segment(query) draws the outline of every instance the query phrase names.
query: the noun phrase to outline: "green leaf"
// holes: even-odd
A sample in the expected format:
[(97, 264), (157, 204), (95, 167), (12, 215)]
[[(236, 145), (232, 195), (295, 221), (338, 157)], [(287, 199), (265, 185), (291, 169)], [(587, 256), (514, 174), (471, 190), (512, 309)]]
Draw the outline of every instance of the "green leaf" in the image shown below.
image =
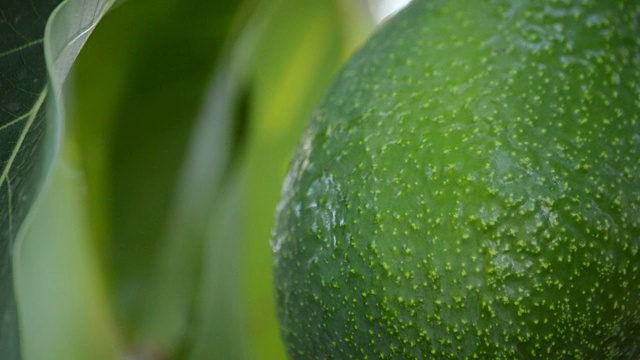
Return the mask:
[[(250, 54), (236, 48), (232, 55), (228, 51), (224, 53), (203, 102), (190, 136), (186, 155), (183, 161), (163, 235), (160, 244), (151, 298), (155, 300), (149, 305), (141, 330), (144, 337), (165, 346), (168, 353), (190, 350), (184, 336), (193, 331), (193, 327), (199, 325), (193, 316), (195, 296), (201, 281), (203, 252), (212, 236), (211, 223), (217, 223), (216, 214), (225, 213), (225, 206), (234, 206), (224, 199), (228, 197), (224, 192), (228, 179), (232, 174), (241, 151), (243, 119), (248, 94), (244, 92), (246, 83), (246, 66), (250, 61)], [(228, 227), (238, 222), (225, 223)], [(234, 339), (231, 334), (226, 339)], [(215, 231), (215, 235), (223, 231)]]
[(23, 352), (24, 359), (71, 360), (106, 360), (123, 358), (123, 352), (121, 339), (106, 292), (106, 288), (92, 244), (86, 208), (87, 204), (86, 180), (79, 164), (80, 152), (71, 135), (66, 132), (62, 148), (53, 166), (51, 175), (38, 199), (25, 228), (20, 254), (20, 260), (16, 267), (16, 279), (18, 284)]
[(251, 339), (246, 326), (246, 309), (242, 306), (243, 300), (238, 274), (242, 271), (241, 255), (241, 238), (242, 198), (246, 185), (242, 171), (236, 166), (231, 171), (220, 188), (215, 207), (205, 231), (205, 239), (202, 253), (203, 265), (198, 297), (192, 318), (191, 335), (187, 350), (189, 359), (227, 359), (231, 360), (267, 358), (272, 359), (271, 354), (263, 354), (252, 358)]
[[(17, 314), (14, 294), (12, 257), (19, 230), (29, 211), (43, 182), (54, 155), (59, 128), (55, 117), (63, 113), (54, 100), (49, 107), (45, 106), (49, 94), (53, 93), (57, 99), (63, 82), (76, 55), (97, 21), (108, 7), (108, 1), (66, 1), (54, 12), (60, 0), (36, 0), (32, 1), (12, 0), (3, 3), (0, 9), (0, 258), (0, 335), (0, 353), (12, 358), (20, 358)], [(52, 13), (51, 21), (47, 21)], [(49, 75), (52, 81), (48, 82)]]
[[(200, 261), (191, 256), (188, 261), (165, 277), (166, 262), (165, 255), (169, 249), (176, 249), (169, 257), (181, 262), (183, 252), (200, 254), (202, 241), (194, 245), (172, 229), (177, 221), (174, 210), (183, 195), (176, 189), (193, 125), (198, 117), (207, 85), (242, 2), (229, 1), (138, 0), (125, 3), (102, 22), (81, 54), (75, 69), (75, 104), (72, 126), (81, 150), (81, 165), (86, 173), (91, 234), (99, 251), (103, 257), (119, 322), (123, 329), (131, 352), (157, 352), (168, 356), (181, 348), (198, 278)], [(174, 301), (179, 304), (176, 310), (155, 316), (157, 308)], [(203, 154), (204, 158), (215, 162), (214, 154)], [(102, 65), (106, 57), (110, 59), (109, 64)]]
[(20, 358), (17, 311), (14, 294), (12, 259), (13, 246), (19, 228), (33, 202), (37, 190), (40, 185), (43, 171), (42, 165), (45, 109), (43, 105), (47, 90), (46, 85), (47, 77), (43, 46), (43, 40), (47, 15), (51, 13), (59, 1), (38, 1), (26, 6), (23, 0), (3, 2), (0, 8), (0, 260), (0, 341), (0, 352), (11, 358)]

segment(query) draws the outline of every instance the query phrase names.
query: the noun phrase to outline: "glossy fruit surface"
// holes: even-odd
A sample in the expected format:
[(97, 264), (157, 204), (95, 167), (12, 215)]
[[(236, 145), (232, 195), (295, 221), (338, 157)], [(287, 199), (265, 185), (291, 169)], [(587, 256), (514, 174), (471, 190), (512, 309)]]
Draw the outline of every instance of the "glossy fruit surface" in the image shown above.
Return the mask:
[(417, 0), (388, 23), (346, 65), (311, 118), (286, 178), (271, 243), (274, 256), (275, 293), (282, 336), (291, 359), (503, 359), (526, 358), (639, 359), (640, 349), (640, 2), (599, 0), (504, 0)]

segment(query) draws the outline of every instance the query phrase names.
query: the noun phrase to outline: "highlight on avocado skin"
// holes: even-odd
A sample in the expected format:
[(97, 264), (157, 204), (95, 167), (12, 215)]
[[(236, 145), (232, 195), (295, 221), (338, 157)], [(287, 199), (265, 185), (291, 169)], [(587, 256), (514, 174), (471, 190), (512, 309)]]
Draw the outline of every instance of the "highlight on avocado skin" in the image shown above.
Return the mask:
[(385, 24), (343, 68), (307, 125), (284, 184), (272, 238), (275, 297), (283, 340), (290, 359), (638, 359), (640, 354), (640, 3), (633, 1), (582, 1), (418, 0)]

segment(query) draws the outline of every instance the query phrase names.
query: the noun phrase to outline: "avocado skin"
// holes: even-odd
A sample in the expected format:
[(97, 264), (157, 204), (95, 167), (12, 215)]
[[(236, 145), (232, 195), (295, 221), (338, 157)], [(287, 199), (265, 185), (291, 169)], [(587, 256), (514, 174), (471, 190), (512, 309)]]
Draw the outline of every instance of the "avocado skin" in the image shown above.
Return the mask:
[(272, 237), (274, 288), (282, 336), (290, 359), (640, 359), (640, 22), (640, 1), (566, 1), (416, 0), (407, 8), (384, 25), (344, 67), (310, 119), (285, 179)]

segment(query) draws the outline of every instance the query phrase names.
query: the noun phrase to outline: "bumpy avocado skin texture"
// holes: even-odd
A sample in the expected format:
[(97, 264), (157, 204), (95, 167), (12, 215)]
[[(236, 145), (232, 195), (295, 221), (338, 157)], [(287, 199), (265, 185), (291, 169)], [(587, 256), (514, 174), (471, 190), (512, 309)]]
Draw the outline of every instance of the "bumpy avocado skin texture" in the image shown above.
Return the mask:
[(640, 1), (416, 0), (390, 21), (348, 62), (311, 118), (285, 180), (271, 244), (274, 258), (275, 291), (282, 336), (290, 359), (640, 359)]

